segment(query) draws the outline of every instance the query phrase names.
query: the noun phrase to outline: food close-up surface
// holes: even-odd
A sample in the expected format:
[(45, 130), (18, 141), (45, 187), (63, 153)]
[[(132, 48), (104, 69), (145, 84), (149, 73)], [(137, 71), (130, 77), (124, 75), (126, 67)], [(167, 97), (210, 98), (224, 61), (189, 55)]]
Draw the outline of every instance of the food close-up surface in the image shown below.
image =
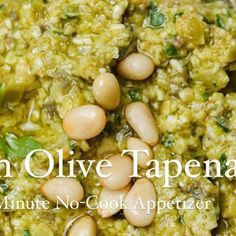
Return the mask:
[[(12, 177), (5, 177), (5, 168), (0, 164), (0, 200), (7, 199), (17, 201), (50, 201), (48, 209), (0, 209), (0, 236), (211, 236), (236, 236), (236, 183), (234, 178), (218, 177), (205, 178), (202, 174), (195, 178), (189, 177), (184, 171), (176, 178), (170, 180), (170, 187), (164, 187), (165, 176), (146, 178), (147, 162), (155, 159), (162, 163), (167, 160), (177, 159), (183, 166), (192, 158), (202, 163), (207, 160), (219, 160), (222, 174), (227, 171), (227, 161), (236, 159), (236, 1), (216, 0), (33, 0), (0, 0), (0, 160), (8, 159), (11, 165)], [(26, 154), (35, 149), (44, 149), (51, 153), (54, 163), (54, 168), (47, 178), (34, 178), (27, 173), (24, 165)], [(208, 201), (210, 207), (191, 210), (175, 206), (158, 211), (154, 207), (147, 215), (144, 210), (133, 209), (132, 204), (138, 196), (145, 201)], [(80, 167), (74, 163), (74, 177), (57, 177), (59, 172), (59, 149), (64, 159), (63, 170), (65, 176), (72, 174), (67, 161), (83, 160), (87, 169), (89, 160), (110, 160), (112, 176), (104, 179), (98, 176), (94, 164), (86, 177)], [(66, 197), (79, 202), (96, 195), (99, 202), (110, 202), (124, 197), (129, 209), (114, 208), (94, 209), (82, 204), (76, 209), (56, 206), (56, 195), (66, 201)], [(35, 175), (43, 175), (48, 169), (48, 159), (44, 152), (38, 152), (32, 157), (30, 165)], [(120, 155), (124, 149), (145, 149), (148, 153), (140, 153), (138, 164), (140, 178), (132, 178), (133, 158), (131, 154)], [(204, 173), (204, 164), (198, 170)], [(160, 174), (164, 171), (160, 164)], [(176, 172), (171, 166), (170, 172)]]

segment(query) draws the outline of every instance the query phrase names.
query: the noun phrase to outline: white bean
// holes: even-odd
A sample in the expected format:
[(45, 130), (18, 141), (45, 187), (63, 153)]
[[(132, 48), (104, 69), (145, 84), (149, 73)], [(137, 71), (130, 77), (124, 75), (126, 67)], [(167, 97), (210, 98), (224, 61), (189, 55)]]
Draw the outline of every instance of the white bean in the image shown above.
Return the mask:
[(68, 236), (96, 236), (96, 225), (94, 220), (91, 216), (87, 215), (77, 219), (72, 225), (68, 233)]
[(109, 73), (99, 75), (94, 81), (93, 86), (93, 93), (96, 100), (100, 106), (107, 110), (112, 110), (117, 108), (120, 102), (120, 88), (119, 83), (115, 76), (113, 74)]
[(84, 194), (84, 191), (82, 186), (78, 180), (71, 178), (64, 177), (66, 178), (60, 177), (57, 178), (53, 178), (46, 181), (41, 187), (41, 192), (46, 198), (55, 203), (57, 203), (57, 198), (59, 197), (65, 202), (67, 202), (67, 197), (68, 199), (68, 203), (70, 203), (74, 201), (80, 202), (83, 198)]
[(67, 113), (64, 119), (63, 124), (63, 128), (70, 138), (77, 140), (86, 140), (94, 137), (101, 133), (105, 127), (106, 123), (106, 116), (104, 110), (98, 106), (94, 105), (84, 105), (73, 109)]
[(112, 156), (107, 159), (110, 162), (112, 166), (108, 168), (101, 168), (101, 172), (105, 175), (111, 174), (108, 178), (104, 178), (100, 177), (99, 179), (102, 186), (107, 188), (111, 190), (117, 190), (122, 188), (126, 186), (130, 183), (133, 169), (133, 164), (132, 159), (126, 156), (122, 156), (118, 154)]
[(150, 58), (143, 54), (139, 53), (133, 53), (129, 55), (126, 58), (120, 62), (117, 67), (117, 71), (122, 78), (133, 80), (142, 80), (146, 79), (153, 73), (154, 69), (154, 64)]
[(99, 206), (98, 210), (98, 214), (103, 218), (107, 218), (115, 214), (121, 210), (122, 206), (122, 202), (123, 202), (126, 195), (130, 189), (131, 187), (130, 183), (129, 185), (119, 190), (110, 190), (106, 188), (103, 188), (100, 194), (99, 198), (99, 202), (98, 206)]
[[(145, 178), (144, 178), (137, 180), (134, 185), (128, 193), (125, 198), (126, 207), (124, 210), (124, 214), (129, 223), (137, 227), (144, 227), (150, 225), (154, 219), (156, 215), (156, 192), (153, 183), (149, 180)], [(138, 203), (141, 201), (141, 204)]]
[(147, 168), (147, 167), (146, 163), (152, 159), (153, 159), (153, 153), (150, 147), (140, 139), (139, 138), (129, 137), (127, 141), (127, 148), (130, 150), (147, 150), (148, 154), (148, 156), (146, 153), (142, 152), (141, 151), (138, 155), (138, 165), (142, 168)]
[(144, 103), (140, 102), (136, 102), (129, 104), (125, 109), (125, 115), (128, 122), (142, 140), (148, 144), (152, 146), (154, 146), (158, 141), (158, 132), (156, 124), (153, 116), (149, 108)]

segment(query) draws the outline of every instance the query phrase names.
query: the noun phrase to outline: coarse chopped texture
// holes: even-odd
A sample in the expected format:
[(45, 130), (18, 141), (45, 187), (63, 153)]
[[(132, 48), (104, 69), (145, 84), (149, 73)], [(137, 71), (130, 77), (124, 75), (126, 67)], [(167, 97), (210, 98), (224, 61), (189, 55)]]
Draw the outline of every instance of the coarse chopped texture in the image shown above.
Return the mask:
[[(10, 158), (13, 169), (13, 178), (0, 178), (0, 201), (6, 196), (15, 200), (42, 200), (46, 198), (38, 191), (46, 179), (36, 179), (29, 176), (23, 167), (24, 155), (30, 150), (41, 147), (54, 153), (63, 147), (65, 160), (74, 159), (91, 159), (100, 160), (112, 153), (120, 153), (125, 146), (128, 137), (137, 136), (125, 120), (123, 108), (132, 102), (142, 101), (148, 105), (154, 116), (160, 135), (158, 144), (153, 147), (155, 159), (162, 161), (170, 159), (178, 159), (184, 164), (189, 160), (194, 158), (200, 161), (216, 159), (220, 160), (223, 173), (227, 170), (226, 161), (235, 159), (236, 154), (236, 11), (230, 3), (235, 1), (217, 0), (151, 0), (148, 6), (123, 0), (0, 0), (0, 159)], [(170, 180), (171, 188), (163, 188), (164, 178), (156, 178), (152, 179), (156, 189), (158, 200), (188, 201), (197, 200), (211, 201), (210, 210), (165, 209), (158, 213), (150, 226), (143, 228), (135, 227), (129, 224), (121, 212), (106, 219), (101, 218), (95, 210), (91, 210), (83, 205), (77, 210), (62, 208), (56, 211), (51, 204), (49, 210), (30, 210), (0, 211), (0, 236), (61, 236), (68, 222), (78, 216), (87, 213), (94, 217), (99, 236), (154, 236), (158, 235), (193, 236), (236, 236), (236, 179), (217, 178), (207, 179), (201, 176), (192, 180), (183, 172), (180, 177)], [(113, 72), (119, 81), (121, 89), (121, 103), (115, 111), (107, 111), (107, 125), (100, 135), (90, 140), (75, 141), (69, 139), (62, 126), (62, 121), (68, 111), (81, 105), (96, 103), (92, 90), (93, 81), (100, 73)], [(131, 52), (138, 52), (149, 56), (156, 66), (153, 75), (145, 81), (139, 82), (122, 79), (116, 73), (115, 66)], [(86, 197), (99, 194), (101, 190), (98, 178), (93, 168), (86, 179), (77, 169), (77, 178), (83, 185)], [(43, 173), (48, 164), (45, 155), (37, 154), (32, 160), (32, 169), (38, 173)], [(56, 176), (57, 171), (56, 167), (50, 177)], [(68, 155), (71, 150), (75, 152), (73, 156)], [(64, 172), (69, 173), (67, 165)], [(0, 175), (4, 172), (0, 167)]]

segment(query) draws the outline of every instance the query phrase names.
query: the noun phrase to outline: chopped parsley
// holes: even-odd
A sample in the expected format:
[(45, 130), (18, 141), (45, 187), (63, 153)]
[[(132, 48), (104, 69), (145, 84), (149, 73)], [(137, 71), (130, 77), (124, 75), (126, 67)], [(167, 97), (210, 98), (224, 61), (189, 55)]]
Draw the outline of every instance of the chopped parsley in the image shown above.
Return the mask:
[(8, 185), (4, 183), (5, 184), (0, 184), (0, 189), (2, 190), (0, 190), (4, 196), (8, 194), (7, 193), (9, 190)]
[(59, 36), (63, 35), (61, 36), (68, 36), (63, 33), (65, 32), (55, 31), (57, 30), (51, 32), (54, 34)]
[(161, 13), (159, 8), (152, 2), (151, 3), (148, 10), (149, 20), (149, 25), (155, 28), (161, 28), (163, 27), (165, 22), (167, 18), (163, 13)]
[(169, 43), (169, 45), (168, 43), (164, 49), (164, 52), (167, 57), (172, 57), (177, 56), (177, 49), (175, 45)]
[(184, 14), (184, 12), (179, 12), (175, 14), (173, 18), (173, 21), (176, 22), (176, 20)]
[(72, 142), (71, 140), (69, 144), (70, 150), (71, 151), (73, 151), (75, 153), (78, 147), (78, 143), (76, 141), (72, 140)]
[(107, 115), (107, 122), (105, 127), (104, 132), (110, 135), (112, 134), (112, 131), (113, 133), (116, 129), (114, 125), (114, 123), (119, 124), (121, 124), (121, 118), (119, 114), (114, 112), (108, 112)]
[(141, 101), (142, 99), (142, 97), (140, 91), (137, 89), (133, 89), (135, 90), (129, 90), (128, 92), (128, 96), (129, 100), (133, 102), (137, 101)]
[(211, 21), (204, 15), (200, 13), (198, 13), (202, 16), (202, 20), (208, 24), (211, 24)]
[(225, 173), (227, 170), (227, 165), (226, 164), (227, 160), (227, 156), (224, 154), (222, 154), (219, 160), (220, 161), (221, 169), (221, 174), (225, 174)]
[(216, 16), (215, 23), (217, 26), (223, 29), (225, 29), (226, 28), (225, 23), (222, 17), (218, 14)]
[(26, 155), (31, 151), (35, 149), (39, 149), (41, 148), (41, 144), (37, 141), (30, 137), (25, 137), (19, 138), (15, 136), (16, 135), (10, 133), (6, 133), (5, 135), (0, 138), (0, 150), (2, 150), (10, 159), (15, 160), (18, 158), (25, 158)]
[(165, 146), (163, 147), (170, 148), (174, 142), (174, 138), (172, 134), (166, 134), (162, 137), (161, 142), (161, 143)]
[(216, 117), (216, 124), (221, 128), (222, 128), (223, 131), (227, 133), (230, 131), (229, 126), (228, 119), (223, 116), (218, 116), (220, 117)]
[(23, 236), (30, 236), (30, 234), (29, 230), (24, 230), (23, 232)]
[(201, 94), (201, 98), (202, 97), (204, 101), (207, 101), (211, 95), (209, 92), (205, 91)]

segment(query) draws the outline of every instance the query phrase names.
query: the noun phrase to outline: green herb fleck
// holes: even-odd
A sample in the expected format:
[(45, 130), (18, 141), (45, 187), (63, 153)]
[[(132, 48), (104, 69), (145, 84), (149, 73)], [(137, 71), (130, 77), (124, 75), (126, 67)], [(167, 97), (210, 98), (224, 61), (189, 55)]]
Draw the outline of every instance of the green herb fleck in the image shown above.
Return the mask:
[(218, 14), (216, 16), (215, 22), (217, 26), (223, 29), (225, 29), (226, 28), (225, 23), (222, 17)]
[(200, 13), (198, 13), (202, 16), (202, 20), (208, 24), (210, 24), (211, 23), (209, 19), (205, 16)]
[(114, 126), (114, 123), (118, 125), (122, 124), (121, 123), (121, 118), (119, 114), (115, 112), (107, 112), (107, 121), (106, 126), (104, 130), (104, 131), (110, 135), (116, 130), (116, 126)]
[(152, 26), (156, 28), (160, 28), (163, 27), (165, 22), (167, 18), (163, 13), (161, 13), (159, 8), (152, 2), (151, 3), (148, 10), (149, 12), (149, 22), (150, 26)]
[(220, 117), (216, 117), (216, 122), (219, 127), (222, 128), (223, 131), (227, 133), (230, 131), (229, 128), (228, 119), (223, 116), (218, 116)]
[(193, 123), (191, 127), (191, 134), (194, 136), (196, 136), (196, 132), (197, 128), (198, 127), (196, 123)]
[(227, 160), (227, 156), (224, 154), (222, 154), (219, 160), (220, 161), (221, 169), (221, 174), (225, 174), (225, 173), (227, 170), (227, 165), (226, 164)]
[(167, 44), (165, 48), (164, 47), (164, 52), (167, 57), (172, 57), (177, 56), (177, 49), (175, 45), (171, 44)]
[(174, 142), (174, 138), (172, 134), (166, 134), (162, 137), (161, 142), (166, 148), (170, 148)]
[(75, 153), (78, 147), (78, 143), (76, 141), (72, 140), (72, 142), (71, 140), (69, 144), (70, 150), (71, 151), (73, 151)]
[(104, 127), (104, 132), (105, 132), (109, 135), (111, 135), (113, 131), (113, 123), (109, 122), (107, 122), (105, 128)]
[(129, 100), (133, 102), (137, 101), (141, 101), (142, 99), (142, 97), (140, 91), (136, 89), (132, 90), (129, 90), (128, 92), (128, 96)]
[(68, 36), (63, 33), (64, 32), (56, 31), (52, 31), (53, 34), (60, 36)]
[(8, 184), (0, 184), (1, 191), (3, 195), (7, 195), (7, 193), (9, 189), (7, 185)]
[(184, 12), (179, 12), (175, 14), (173, 18), (173, 21), (176, 22), (176, 20), (184, 14)]
[(23, 235), (24, 236), (30, 236), (30, 234), (29, 230), (24, 230)]
[(10, 133), (6, 133), (5, 135), (0, 138), (0, 150), (1, 150), (10, 158), (14, 160), (15, 160), (18, 158), (23, 158), (31, 151), (35, 149), (39, 149), (41, 148), (41, 144), (37, 141), (30, 137), (25, 137), (19, 138), (15, 136), (16, 135)]
[(196, 199), (200, 200), (203, 195), (203, 193), (201, 189), (198, 187), (200, 186), (194, 185), (190, 187), (190, 194)]
[(207, 101), (211, 94), (209, 92), (205, 91), (201, 94), (201, 95), (204, 101)]
[(43, 3), (47, 4), (48, 2), (48, 0), (43, 0)]

